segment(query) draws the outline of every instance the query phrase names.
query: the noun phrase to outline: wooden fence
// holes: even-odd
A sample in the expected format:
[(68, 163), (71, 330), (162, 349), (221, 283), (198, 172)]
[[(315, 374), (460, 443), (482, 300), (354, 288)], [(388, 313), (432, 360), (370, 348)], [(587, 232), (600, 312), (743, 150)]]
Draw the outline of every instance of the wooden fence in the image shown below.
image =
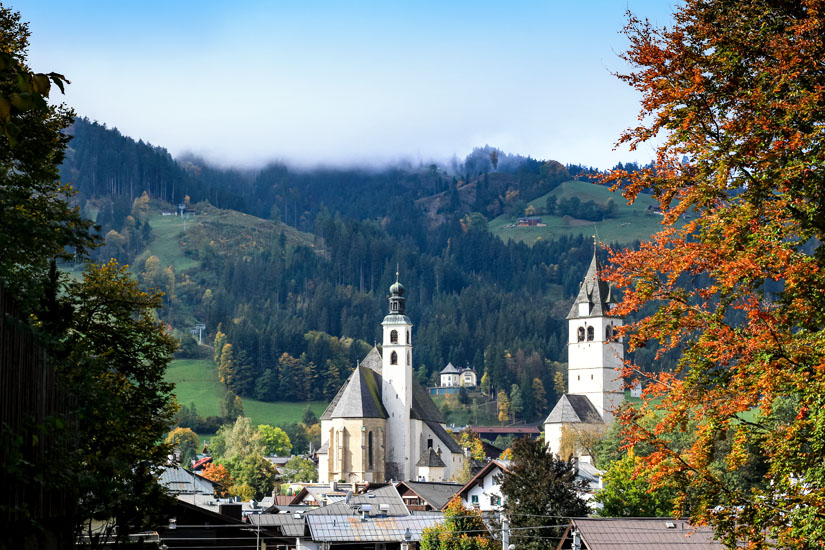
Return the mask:
[[(72, 540), (66, 540), (66, 528), (75, 508), (76, 498), (68, 488), (55, 484), (48, 474), (59, 469), (63, 448), (66, 440), (62, 431), (49, 420), (58, 417), (65, 421), (71, 405), (65, 393), (61, 391), (55, 370), (13, 299), (0, 284), (0, 436), (0, 464), (0, 525), (22, 536), (26, 546), (31, 545), (54, 548), (68, 547)], [(37, 474), (43, 474), (44, 479), (37, 479)], [(11, 533), (7, 530), (0, 538)]]

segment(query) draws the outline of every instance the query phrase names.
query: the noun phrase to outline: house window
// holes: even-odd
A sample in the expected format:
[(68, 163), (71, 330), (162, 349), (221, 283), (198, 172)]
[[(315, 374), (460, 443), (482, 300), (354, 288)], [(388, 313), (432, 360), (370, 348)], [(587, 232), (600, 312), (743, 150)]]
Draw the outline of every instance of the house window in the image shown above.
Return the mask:
[(395, 344), (399, 343), (398, 342), (398, 334), (397, 330), (392, 330), (390, 333), (390, 343)]
[(477, 495), (472, 495), (471, 498), (471, 504), (476, 507), (479, 505), (479, 496)]
[(584, 327), (579, 327), (577, 333), (578, 341), (584, 341), (585, 339), (585, 331)]
[(594, 340), (594, 328), (595, 327), (591, 326), (587, 328), (587, 340), (590, 341)]
[(490, 498), (490, 505), (493, 506), (500, 506), (501, 504), (501, 499), (500, 497), (495, 495), (491, 495)]
[(398, 357), (396, 352), (394, 351), (393, 351), (390, 358), (391, 360), (391, 365), (397, 365), (398, 363)]

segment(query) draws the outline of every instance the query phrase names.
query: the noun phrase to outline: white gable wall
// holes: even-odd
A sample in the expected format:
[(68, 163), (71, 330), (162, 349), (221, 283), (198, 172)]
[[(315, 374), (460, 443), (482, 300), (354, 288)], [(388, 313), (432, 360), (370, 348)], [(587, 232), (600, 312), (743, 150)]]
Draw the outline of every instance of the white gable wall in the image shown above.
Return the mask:
[(504, 500), (501, 492), (501, 488), (499, 484), (495, 482), (495, 477), (501, 474), (502, 470), (497, 466), (492, 468), (488, 474), (477, 480), (476, 484), (465, 493), (462, 497), (462, 504), (466, 507), (476, 508), (484, 512), (501, 510), (501, 505), (492, 504), (499, 501), (503, 504)]

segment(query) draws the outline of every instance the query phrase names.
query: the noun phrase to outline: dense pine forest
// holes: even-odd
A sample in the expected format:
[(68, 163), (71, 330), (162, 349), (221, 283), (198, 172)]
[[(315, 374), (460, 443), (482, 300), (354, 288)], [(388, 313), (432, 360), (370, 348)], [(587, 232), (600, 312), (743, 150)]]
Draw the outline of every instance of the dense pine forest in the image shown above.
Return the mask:
[[(416, 376), (422, 384), (433, 384), (445, 363), (474, 366), (488, 391), (516, 392), (521, 402), (516, 419), (531, 421), (544, 415), (562, 387), (567, 335), (565, 315), (593, 253), (592, 238), (570, 237), (528, 245), (502, 241), (487, 230), (487, 220), (500, 214), (523, 215), (526, 203), (552, 190), (562, 182), (589, 174), (588, 168), (509, 155), (489, 147), (476, 149), (462, 161), (455, 159), (447, 167), (434, 164), (365, 168), (296, 170), (279, 163), (248, 171), (215, 168), (196, 158), (173, 159), (166, 150), (121, 135), (117, 130), (79, 118), (72, 127), (73, 140), (61, 170), (64, 181), (73, 184), (82, 212), (95, 219), (105, 243), (95, 252), (98, 262), (113, 257), (130, 265), (144, 285), (166, 291), (164, 319), (182, 340), (180, 356), (203, 355), (187, 329), (196, 323), (206, 324), (205, 343), (217, 342), (214, 353), (221, 379), (234, 394), (268, 400), (330, 399), (355, 365), (380, 338), (380, 322), (385, 312), (387, 291), (397, 271), (407, 289), (408, 312), (416, 326), (414, 335)], [(162, 210), (173, 210), (184, 203), (198, 222), (172, 238), (183, 259), (172, 263), (148, 252), (161, 236), (157, 220)], [(244, 230), (220, 221), (229, 209), (246, 215)]]

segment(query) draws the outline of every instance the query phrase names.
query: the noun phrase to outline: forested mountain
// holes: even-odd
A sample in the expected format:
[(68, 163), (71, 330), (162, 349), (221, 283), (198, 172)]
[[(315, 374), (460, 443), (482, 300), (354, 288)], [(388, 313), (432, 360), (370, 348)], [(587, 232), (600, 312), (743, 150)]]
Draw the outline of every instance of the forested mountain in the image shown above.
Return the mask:
[[(570, 177), (568, 170), (557, 162), (510, 156), (491, 148), (481, 148), (453, 166), (398, 166), (379, 169), (324, 169), (297, 171), (275, 164), (256, 172), (219, 170), (195, 159), (177, 162), (163, 149), (126, 138), (115, 130), (79, 118), (61, 174), (76, 187), (81, 207), (100, 224), (106, 243), (98, 252), (99, 260), (112, 256), (132, 265), (143, 283), (167, 291), (164, 319), (185, 338), (184, 353), (194, 353), (187, 329), (197, 322), (205, 323), (210, 340), (222, 329), (217, 355), (222, 379), (233, 392), (266, 400), (330, 399), (355, 364), (380, 337), (380, 322), (385, 312), (387, 289), (398, 271), (408, 291), (408, 312), (416, 326), (414, 362), (418, 379), (429, 384), (446, 363), (473, 365), (493, 389), (518, 390), (524, 403), (520, 418), (532, 420), (546, 413), (559, 383), (556, 362), (566, 362), (566, 311), (594, 251), (591, 238), (569, 237), (529, 245), (503, 242), (488, 231), (485, 216), (519, 212), (527, 202), (548, 192)], [(185, 233), (160, 213), (184, 201), (197, 211)]]

